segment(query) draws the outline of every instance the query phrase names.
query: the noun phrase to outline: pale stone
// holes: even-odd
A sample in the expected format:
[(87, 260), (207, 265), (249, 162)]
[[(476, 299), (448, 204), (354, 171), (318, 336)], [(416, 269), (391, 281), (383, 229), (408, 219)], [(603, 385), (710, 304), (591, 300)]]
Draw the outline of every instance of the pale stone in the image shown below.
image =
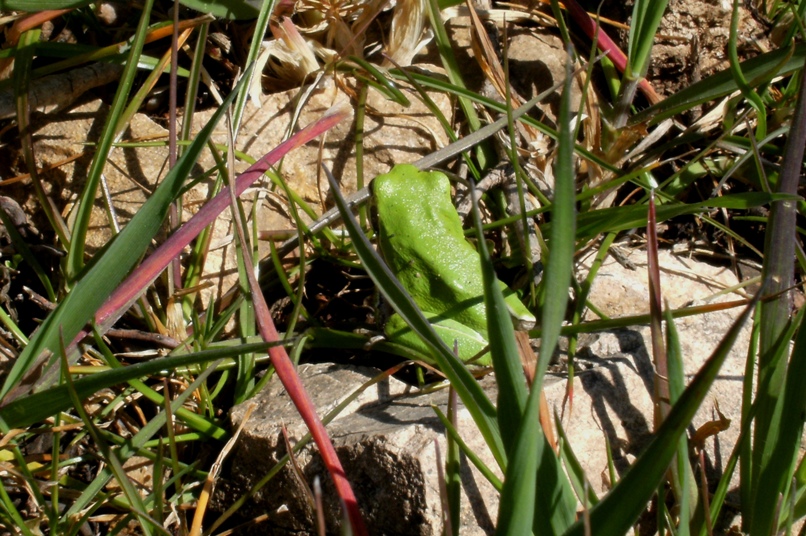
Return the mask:
[[(433, 442), (438, 441), (444, 454), (443, 431), (428, 404), (445, 404), (445, 394), (417, 395), (394, 380), (388, 380), (386, 390), (373, 389), (327, 427), (364, 510), (371, 534), (439, 534), (442, 529)], [(569, 444), (578, 458), (594, 491), (602, 496), (611, 487), (604, 438), (610, 442), (617, 478), (623, 475), (649, 441), (653, 427), (652, 383), (654, 373), (648, 327), (637, 326), (595, 334), (580, 353), (573, 385), (573, 408), (564, 402), (567, 380), (549, 375), (544, 390), (551, 410), (560, 413)], [(270, 468), (277, 457), (280, 424), (284, 422), (295, 440), (306, 431), (280, 385), (276, 381), (255, 399), (258, 409), (249, 420), (239, 447), (234, 451), (221, 489), (226, 496), (243, 493)], [(705, 442), (709, 479), (717, 479), (737, 439), (743, 369), (750, 330), (746, 326), (692, 424), (696, 428), (712, 418), (714, 400), (718, 401), (722, 412), (735, 424)], [(645, 252), (634, 251), (628, 257), (639, 269), (630, 270), (609, 259), (602, 267), (589, 299), (609, 314), (627, 315), (647, 313)], [(661, 252), (662, 286), (673, 308), (694, 300), (702, 300), (737, 281), (728, 270)], [(736, 308), (677, 320), (688, 382), (701, 366), (741, 312)], [(335, 366), (319, 365), (299, 369), (305, 385), (323, 412), (367, 380), (373, 372)], [(499, 496), (474, 470), (463, 477), (465, 495), (483, 498), (484, 507), (463, 505), (461, 534), (485, 534), (495, 523)], [(257, 501), (249, 504), (243, 512), (247, 518), (256, 509), (274, 513), (280, 504), (287, 505), (290, 513), (271, 515), (268, 524), (286, 526), (294, 520), (301, 531), (309, 529), (309, 512), (298, 502), (298, 492), (282, 495), (262, 493)], [(459, 412), (461, 435), (490, 467), (496, 467), (464, 408)], [(307, 452), (299, 456), (307, 479), (322, 472), (320, 463)], [(286, 472), (281, 474), (279, 482), (268, 485), (274, 490), (296, 486)], [(232, 410), (232, 426), (239, 425), (248, 402)], [(496, 400), (495, 385), (489, 377), (483, 384), (489, 398)], [(334, 502), (327, 515), (333, 524), (339, 518)], [(224, 496), (219, 496), (219, 507), (225, 506)], [(405, 505), (388, 510), (386, 504)], [(722, 295), (716, 301), (733, 299)]]
[[(392, 377), (369, 388), (347, 407), (327, 428), (356, 495), (370, 534), (404, 534), (441, 535), (442, 521), (438, 476), (437, 447), (444, 463), (446, 452), (445, 431), (431, 405), (436, 405), (446, 414), (448, 389), (422, 394)], [(222, 510), (235, 498), (253, 486), (285, 452), (281, 431), (284, 423), (294, 444), (307, 430), (279, 381), (274, 381), (253, 399), (234, 408), (230, 415), (233, 427), (240, 426), (248, 406), (256, 404), (229, 462), (231, 469), (218, 484), (214, 506)], [(305, 531), (312, 526), (311, 512), (299, 483), (287, 466), (255, 498), (238, 511), (245, 518), (258, 511), (270, 512), (269, 518), (264, 525), (255, 528), (255, 534), (264, 534), (268, 531)], [(321, 416), (379, 372), (372, 369), (330, 365), (302, 365), (298, 371)], [(498, 495), (490, 483), (463, 457), (461, 471), (462, 489), (461, 534), (479, 535), (492, 534), (498, 506)], [(320, 459), (308, 446), (296, 456), (309, 486), (316, 475), (325, 483), (326, 516), (330, 530), (334, 531), (340, 519), (340, 511)], [(457, 416), (459, 430), (472, 449), (501, 478), (493, 459), (465, 409), (461, 407)], [(489, 379), (483, 384), (494, 389), (494, 383)]]

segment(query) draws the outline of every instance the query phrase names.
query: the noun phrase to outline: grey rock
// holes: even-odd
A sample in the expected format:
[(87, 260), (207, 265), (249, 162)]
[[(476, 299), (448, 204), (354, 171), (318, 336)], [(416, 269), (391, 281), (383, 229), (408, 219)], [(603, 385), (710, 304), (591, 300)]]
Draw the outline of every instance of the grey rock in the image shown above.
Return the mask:
[[(439, 491), (437, 448), (444, 462), (446, 454), (445, 431), (431, 405), (447, 412), (448, 390), (442, 389), (423, 394), (392, 377), (366, 390), (326, 427), (356, 494), (371, 535), (430, 535), (442, 533), (442, 510)], [(274, 381), (251, 401), (233, 409), (230, 416), (233, 427), (240, 425), (250, 403), (256, 406), (231, 457), (231, 469), (218, 485), (214, 506), (220, 509), (252, 487), (286, 452), (280, 428), (284, 422), (290, 437), (299, 440), (307, 431), (279, 381)], [(313, 526), (313, 513), (300, 482), (286, 466), (240, 513), (245, 517), (267, 511), (270, 519), (254, 529), (256, 534), (307, 531)], [(375, 369), (329, 365), (302, 365), (298, 372), (316, 406), (326, 412), (378, 373)], [(493, 534), (499, 496), (490, 483), (463, 458), (461, 466), (462, 495), (462, 534)], [(296, 456), (308, 485), (318, 476), (323, 484), (329, 533), (338, 527), (340, 511), (320, 458), (308, 446)], [(458, 426), (471, 447), (494, 470), (495, 463), (465, 410), (461, 408), (458, 414)], [(483, 382), (494, 396), (494, 382), (489, 378)]]
[[(441, 534), (443, 525), (435, 444), (439, 444), (443, 462), (445, 453), (444, 431), (430, 404), (435, 404), (445, 411), (448, 393), (444, 390), (422, 394), (392, 378), (366, 390), (327, 426), (356, 493), (371, 534)], [(649, 441), (653, 428), (652, 384), (654, 376), (648, 326), (637, 325), (626, 329), (601, 332), (590, 335), (576, 363), (572, 400), (566, 399), (567, 379), (549, 375), (544, 389), (551, 410), (560, 415), (569, 443), (582, 466), (593, 490), (601, 496), (612, 486), (604, 444), (607, 438), (613, 455), (616, 480), (622, 476)], [(219, 510), (254, 485), (284, 453), (280, 429), (283, 422), (295, 441), (307, 432), (279, 382), (274, 382), (255, 398), (256, 407), (230, 460), (229, 469), (222, 477), (214, 504)], [(254, 529), (257, 534), (281, 534), (285, 531), (309, 531), (313, 525), (312, 511), (295, 476), (286, 468), (239, 512), (246, 517), (268, 512), (268, 520)], [(736, 284), (736, 278), (726, 269), (661, 252), (663, 294), (674, 308), (705, 300), (727, 301), (739, 298), (716, 295), (718, 290)], [(628, 255), (636, 271), (609, 260), (601, 268), (589, 300), (610, 317), (647, 313), (645, 252), (635, 251)], [(739, 307), (676, 320), (681, 341), (687, 382), (696, 373), (741, 312)], [(692, 425), (690, 432), (714, 418), (714, 400), (728, 419), (739, 422), (743, 375), (749, 335), (747, 326)], [(330, 365), (300, 366), (302, 380), (323, 415), (375, 374), (374, 370)], [(498, 508), (498, 493), (478, 472), (463, 459), (461, 534), (492, 534)], [(319, 458), (307, 447), (297, 457), (308, 486), (317, 475), (325, 485), (325, 507), (329, 533), (337, 530), (340, 512)], [(738, 436), (737, 423), (705, 441), (706, 475), (715, 484)], [(460, 435), (489, 467), (498, 470), (467, 412), (462, 407), (458, 413)], [(233, 428), (241, 424), (248, 402), (230, 413)], [(496, 399), (495, 383), (490, 376), (482, 382), (490, 399)], [(588, 259), (581, 260), (580, 271), (585, 273)]]

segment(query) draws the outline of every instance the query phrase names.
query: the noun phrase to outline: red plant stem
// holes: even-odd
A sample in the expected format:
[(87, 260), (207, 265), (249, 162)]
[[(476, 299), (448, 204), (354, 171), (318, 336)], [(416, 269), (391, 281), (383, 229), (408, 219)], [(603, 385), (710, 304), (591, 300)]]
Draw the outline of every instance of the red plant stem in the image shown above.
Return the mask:
[(16, 20), (9, 31), (6, 37), (6, 46), (16, 45), (22, 33), (40, 26), (46, 22), (50, 21), (72, 11), (73, 8), (66, 9), (48, 10), (30, 13)]
[[(119, 318), (123, 313), (169, 264), (181, 249), (188, 244), (228, 206), (230, 201), (230, 188), (225, 188), (175, 233), (170, 237), (129, 276), (108, 299), (95, 315), (95, 322), (102, 332)], [(363, 536), (367, 534), (355, 497), (327, 433), (284, 348), (278, 346), (269, 349), (270, 358), (280, 379), (312, 434), (325, 464), (333, 479), (336, 490), (343, 502), (351, 523), (354, 534)], [(348, 110), (340, 109), (326, 114), (318, 121), (301, 130), (267, 154), (236, 179), (235, 186), (235, 196), (240, 195), (288, 152), (306, 143), (332, 127), (346, 117)], [(247, 270), (261, 334), (267, 342), (279, 341), (279, 336), (252, 271)], [(86, 336), (87, 332), (82, 330), (74, 340), (74, 344)]]
[[(224, 188), (218, 195), (206, 204), (186, 223), (172, 235), (127, 278), (110, 296), (101, 308), (96, 312), (95, 323), (102, 332), (113, 324), (159, 275), (176, 255), (187, 245), (229, 205), (229, 188)], [(345, 117), (348, 112), (341, 110), (326, 114), (318, 121), (302, 129), (259, 160), (236, 179), (235, 194), (240, 195), (288, 152), (306, 143), (331, 128)], [(85, 337), (88, 333), (85, 329), (76, 336), (74, 343)]]
[[(269, 356), (277, 374), (304, 421), (318, 447), (324, 463), (333, 480), (337, 492), (342, 501), (351, 525), (352, 533), (358, 536), (364, 536), (368, 534), (358, 507), (357, 501), (331, 441), (311, 399), (301, 382), (296, 370), (283, 346), (269, 347)], [(267, 342), (280, 341), (279, 336), (253, 270), (245, 270), (251, 291), (256, 320), (262, 338)], [(244, 264), (248, 267), (253, 266), (248, 248), (243, 248)]]
[[(565, 8), (574, 20), (591, 40), (596, 40), (596, 45), (598, 49), (606, 54), (620, 72), (624, 73), (627, 66), (627, 57), (614, 41), (608, 35), (603, 28), (599, 27), (597, 32), (598, 24), (579, 4), (576, 0), (564, 0)], [(663, 100), (655, 91), (651, 84), (643, 77), (639, 82), (639, 87), (651, 104), (655, 104)]]

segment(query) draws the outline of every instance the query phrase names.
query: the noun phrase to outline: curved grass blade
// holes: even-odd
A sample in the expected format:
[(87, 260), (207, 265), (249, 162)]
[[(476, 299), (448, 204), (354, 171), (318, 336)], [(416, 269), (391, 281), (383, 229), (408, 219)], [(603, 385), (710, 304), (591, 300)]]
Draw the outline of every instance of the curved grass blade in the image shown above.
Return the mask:
[(729, 70), (738, 88), (742, 95), (756, 112), (756, 139), (760, 140), (766, 137), (767, 127), (767, 111), (761, 97), (751, 86), (745, 77), (740, 64), (737, 47), (739, 18), (739, 4), (738, 0), (734, 0), (733, 4), (728, 45)]
[[(632, 125), (647, 122), (654, 124), (704, 103), (730, 94), (739, 89), (730, 71), (726, 70), (715, 74), (687, 87), (653, 106), (633, 116), (627, 124)], [(806, 43), (800, 43), (791, 49), (780, 49), (757, 56), (740, 64), (741, 69), (745, 77), (752, 84), (757, 84), (761, 81), (770, 79), (775, 76), (782, 76), (795, 72), (803, 67), (806, 56)]]
[(360, 77), (366, 82), (370, 84), (389, 99), (405, 107), (409, 107), (411, 103), (402, 91), (386, 76), (382, 73), (381, 69), (362, 59), (354, 56), (349, 56), (348, 59), (358, 65), (372, 75), (375, 79), (371, 79), (364, 77)]
[(135, 265), (161, 227), (169, 206), (181, 188), (184, 180), (190, 173), (213, 130), (238, 91), (244, 89), (243, 80), (216, 112), (146, 203), (142, 206), (129, 223), (93, 261), (76, 284), (73, 290), (45, 320), (16, 361), (0, 390), (0, 401), (7, 403), (6, 397), (31, 371), (42, 355), (49, 359), (58, 352), (60, 332), (66, 340), (72, 340), (93, 316), (106, 299)]
[[(219, 348), (183, 355), (148, 361), (124, 367), (108, 370), (80, 378), (73, 382), (74, 388), (79, 398), (84, 399), (103, 389), (139, 378), (202, 363), (207, 363), (226, 357), (233, 357), (251, 352), (264, 352), (271, 345), (261, 342)], [(71, 407), (71, 402), (65, 385), (59, 385), (38, 393), (19, 398), (0, 408), (0, 420), (7, 429), (24, 428), (32, 425)]]

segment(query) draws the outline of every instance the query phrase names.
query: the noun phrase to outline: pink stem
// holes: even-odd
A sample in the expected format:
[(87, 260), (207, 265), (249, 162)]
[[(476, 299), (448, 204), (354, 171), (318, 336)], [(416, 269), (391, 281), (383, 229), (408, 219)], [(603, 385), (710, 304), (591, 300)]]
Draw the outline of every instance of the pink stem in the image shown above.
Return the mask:
[[(598, 23), (582, 8), (576, 0), (564, 0), (565, 7), (568, 12), (589, 38), (596, 41), (597, 48), (604, 53), (623, 74), (626, 69), (627, 65), (627, 57), (614, 41), (608, 35), (603, 28), (599, 27), (597, 32)], [(644, 78), (639, 81), (639, 87), (651, 104), (656, 104), (662, 100), (648, 81)]]
[[(175, 256), (186, 246), (229, 205), (229, 189), (225, 188), (214, 198), (206, 204), (186, 223), (173, 234), (126, 279), (112, 294), (96, 313), (94, 321), (102, 332), (114, 323), (161, 273)], [(306, 127), (278, 146), (254, 164), (236, 179), (235, 194), (240, 195), (288, 152), (306, 143), (331, 128), (346, 116), (346, 111), (328, 112), (318, 121)], [(87, 331), (81, 331), (73, 342), (79, 341), (87, 335)]]
[[(169, 264), (179, 251), (187, 245), (230, 204), (230, 189), (225, 188), (167, 240), (132, 273), (116, 290), (94, 316), (96, 324), (102, 331), (114, 323)], [(269, 349), (270, 358), (281, 381), (310, 431), (335, 484), (336, 490), (343, 502), (355, 534), (362, 536), (367, 534), (355, 497), (333, 446), (310, 398), (304, 388), (285, 350), (281, 345)], [(337, 110), (326, 114), (318, 121), (301, 130), (267, 154), (236, 179), (234, 195), (239, 196), (284, 155), (330, 129), (347, 115), (347, 110)], [(253, 272), (247, 270), (261, 334), (266, 342), (279, 341), (279, 337)], [(86, 336), (87, 332), (83, 331), (75, 338), (74, 344)]]

